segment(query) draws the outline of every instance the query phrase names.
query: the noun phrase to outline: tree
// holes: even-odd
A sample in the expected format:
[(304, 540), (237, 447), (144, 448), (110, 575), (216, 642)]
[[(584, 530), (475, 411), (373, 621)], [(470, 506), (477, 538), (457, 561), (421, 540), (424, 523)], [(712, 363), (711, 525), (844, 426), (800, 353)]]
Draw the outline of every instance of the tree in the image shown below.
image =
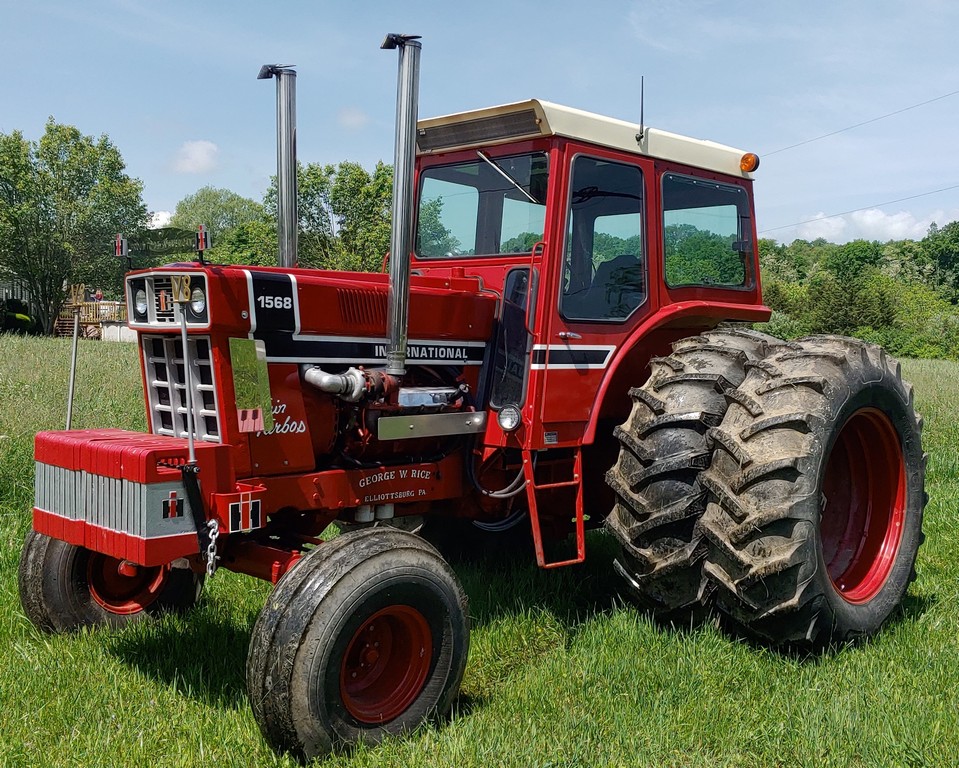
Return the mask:
[(0, 269), (19, 278), (27, 286), (43, 328), (50, 334), (65, 297), (65, 286), (80, 281), (105, 289), (107, 295), (121, 295), (124, 265), (112, 255), (111, 239), (116, 232), (133, 233), (145, 226), (148, 212), (142, 200), (142, 182), (127, 175), (121, 155), (105, 134), (96, 139), (82, 135), (76, 127), (56, 123), (51, 117), (39, 142), (28, 142), (18, 130), (8, 135), (0, 134)]
[[(508, 239), (503, 242), (500, 247), (500, 253), (508, 254), (511, 253), (527, 253), (531, 252), (535, 245), (543, 239), (542, 233), (527, 232), (523, 232), (513, 237)], [(603, 237), (623, 243), (626, 241), (621, 238), (613, 238), (608, 235), (597, 235), (597, 237)], [(594, 242), (594, 258), (600, 250)], [(444, 231), (448, 237), (452, 238), (451, 234), (444, 227)], [(608, 250), (622, 250), (622, 246), (618, 248), (614, 246)], [(421, 221), (423, 217), (423, 211), (421, 208), (420, 215)], [(432, 203), (438, 203), (442, 201), (438, 199)], [(420, 227), (421, 233), (424, 227), (421, 223)], [(451, 252), (448, 250), (441, 253)]]
[[(333, 212), (330, 201), (330, 190), (336, 167), (330, 165), (324, 166), (313, 163), (305, 165), (297, 164), (297, 210), (298, 222), (297, 263), (305, 267), (325, 267), (335, 262), (339, 246), (335, 233)], [(278, 193), (277, 180), (274, 176), (264, 199), (264, 206), (268, 216), (276, 222)]]
[[(392, 166), (379, 162), (371, 173), (356, 162), (342, 162), (335, 166), (312, 164), (298, 167), (298, 214), (299, 224), (298, 263), (302, 266), (332, 269), (369, 271), (378, 270), (390, 246), (392, 187)], [(268, 213), (275, 216), (277, 201), (275, 177), (265, 199), (265, 207)]]
[(226, 231), (208, 255), (209, 259), (218, 263), (223, 263), (265, 266), (277, 266), (278, 240), (276, 224), (265, 217), (240, 224)]
[[(443, 223), (442, 212), (444, 200), (440, 198), (422, 201), (418, 213), (416, 240), (414, 247), (419, 255), (430, 257), (440, 257), (450, 254), (458, 255), (462, 253), (462, 244)], [(501, 247), (501, 252), (524, 252), (531, 249), (540, 238), (530, 233), (523, 233), (513, 240), (505, 241)], [(535, 238), (528, 249), (523, 248), (528, 237)]]
[(737, 285), (743, 282), (745, 274), (742, 254), (733, 249), (732, 239), (709, 231), (701, 230), (690, 223), (667, 225), (664, 230), (664, 250), (666, 281), (670, 286), (704, 284)]
[(371, 174), (357, 163), (345, 162), (338, 165), (330, 191), (330, 202), (337, 221), (342, 257), (341, 268), (369, 271), (377, 271), (390, 247), (393, 167), (379, 161)]
[(201, 224), (205, 225), (210, 235), (213, 247), (217, 247), (219, 239), (229, 230), (244, 224), (265, 219), (265, 211), (263, 205), (251, 199), (243, 197), (229, 190), (206, 186), (178, 202), (169, 225), (183, 229), (194, 230)]
[(934, 224), (930, 226), (928, 234), (921, 242), (921, 248), (926, 260), (932, 267), (934, 271), (934, 281), (945, 297), (954, 303), (959, 303), (959, 221), (954, 221), (940, 228)]

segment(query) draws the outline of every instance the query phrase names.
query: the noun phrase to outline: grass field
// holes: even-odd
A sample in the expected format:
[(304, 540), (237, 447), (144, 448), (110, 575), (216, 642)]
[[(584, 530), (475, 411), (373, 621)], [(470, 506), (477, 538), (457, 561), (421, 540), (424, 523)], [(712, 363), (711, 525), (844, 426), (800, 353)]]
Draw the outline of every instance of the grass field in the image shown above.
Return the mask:
[[(327, 762), (339, 766), (731, 766), (950, 766), (959, 763), (959, 417), (959, 364), (909, 360), (903, 370), (916, 387), (918, 407), (925, 417), (929, 502), (916, 580), (900, 613), (869, 643), (809, 658), (788, 657), (733, 640), (711, 627), (684, 632), (660, 628), (620, 599), (610, 565), (614, 550), (602, 534), (591, 537), (586, 566), (544, 573), (528, 562), (457, 568), (469, 596), (473, 626), (471, 656), (452, 720)], [(271, 752), (262, 741), (245, 699), (244, 668), (249, 632), (270, 585), (222, 570), (212, 579), (196, 611), (115, 632), (94, 632), (71, 637), (48, 637), (34, 630), (20, 610), (15, 579), (21, 544), (29, 522), (33, 482), (32, 439), (37, 430), (62, 428), (70, 346), (65, 341), (0, 337), (0, 766), (268, 766), (293, 764)], [(74, 425), (144, 429), (140, 384), (134, 345), (82, 343)]]

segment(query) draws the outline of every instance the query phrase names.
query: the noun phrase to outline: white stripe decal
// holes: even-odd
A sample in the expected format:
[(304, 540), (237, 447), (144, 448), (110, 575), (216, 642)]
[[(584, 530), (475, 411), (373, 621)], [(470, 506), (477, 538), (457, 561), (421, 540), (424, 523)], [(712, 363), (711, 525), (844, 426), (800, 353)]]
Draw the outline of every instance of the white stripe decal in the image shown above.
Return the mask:
[(248, 291), (250, 329), (249, 338), (253, 338), (256, 327), (255, 302), (253, 288), (253, 278), (250, 270), (243, 269), (243, 272), (246, 276)]
[[(532, 370), (603, 370), (607, 368), (611, 358), (617, 347), (613, 345), (590, 345), (556, 344), (548, 345), (538, 344), (533, 346), (533, 361), (545, 357), (545, 362), (534, 362), (530, 365)], [(578, 353), (585, 355), (589, 353), (602, 353), (602, 361), (579, 361), (565, 362), (570, 358)], [(594, 360), (599, 356), (591, 356)]]

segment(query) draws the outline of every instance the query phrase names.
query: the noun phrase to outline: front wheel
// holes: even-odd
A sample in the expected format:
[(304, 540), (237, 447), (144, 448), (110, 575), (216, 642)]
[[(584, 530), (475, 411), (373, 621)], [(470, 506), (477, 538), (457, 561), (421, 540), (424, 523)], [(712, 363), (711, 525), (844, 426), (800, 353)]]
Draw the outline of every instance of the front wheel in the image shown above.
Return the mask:
[(253, 628), (247, 664), (247, 687), (253, 713), (264, 736), (275, 750), (310, 759), (362, 742), (375, 743), (387, 735), (409, 731), (431, 717), (446, 714), (459, 688), (467, 657), (469, 638), (466, 598), (456, 576), (434, 548), (416, 535), (385, 527), (348, 532), (312, 551), (279, 581)]
[(744, 382), (730, 397), (732, 402), (720, 427), (709, 432), (716, 446), (711, 466), (702, 478), (713, 498), (699, 524), (710, 544), (705, 571), (716, 587), (718, 608), (752, 635), (777, 644), (804, 646), (851, 640), (874, 633), (899, 605), (915, 575), (914, 566), (922, 535), (925, 457), (921, 447), (921, 421), (914, 411), (911, 387), (902, 380), (898, 363), (876, 346), (840, 337), (809, 337), (751, 366)]
[(21, 603), (27, 616), (35, 626), (46, 632), (73, 632), (85, 627), (109, 626), (118, 627), (147, 616), (167, 611), (185, 611), (197, 602), (204, 578), (188, 568), (176, 568), (171, 565), (145, 567), (64, 542), (30, 530), (26, 537), (19, 566), (18, 581)]

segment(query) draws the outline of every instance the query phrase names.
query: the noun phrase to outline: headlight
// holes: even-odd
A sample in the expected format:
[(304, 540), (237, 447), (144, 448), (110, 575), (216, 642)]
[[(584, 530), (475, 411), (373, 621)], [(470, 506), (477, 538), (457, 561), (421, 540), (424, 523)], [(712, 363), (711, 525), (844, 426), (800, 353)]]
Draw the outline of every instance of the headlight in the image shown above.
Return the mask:
[(497, 418), (498, 423), (501, 429), (506, 432), (510, 432), (516, 429), (521, 424), (521, 413), (520, 409), (517, 405), (509, 404), (501, 408), (498, 413)]
[(206, 298), (204, 292), (201, 288), (197, 287), (192, 290), (190, 301), (190, 308), (194, 315), (198, 316), (202, 316), (206, 309)]
[(147, 312), (147, 297), (145, 289), (141, 288), (135, 292), (134, 306), (134, 310), (137, 315), (145, 316)]

